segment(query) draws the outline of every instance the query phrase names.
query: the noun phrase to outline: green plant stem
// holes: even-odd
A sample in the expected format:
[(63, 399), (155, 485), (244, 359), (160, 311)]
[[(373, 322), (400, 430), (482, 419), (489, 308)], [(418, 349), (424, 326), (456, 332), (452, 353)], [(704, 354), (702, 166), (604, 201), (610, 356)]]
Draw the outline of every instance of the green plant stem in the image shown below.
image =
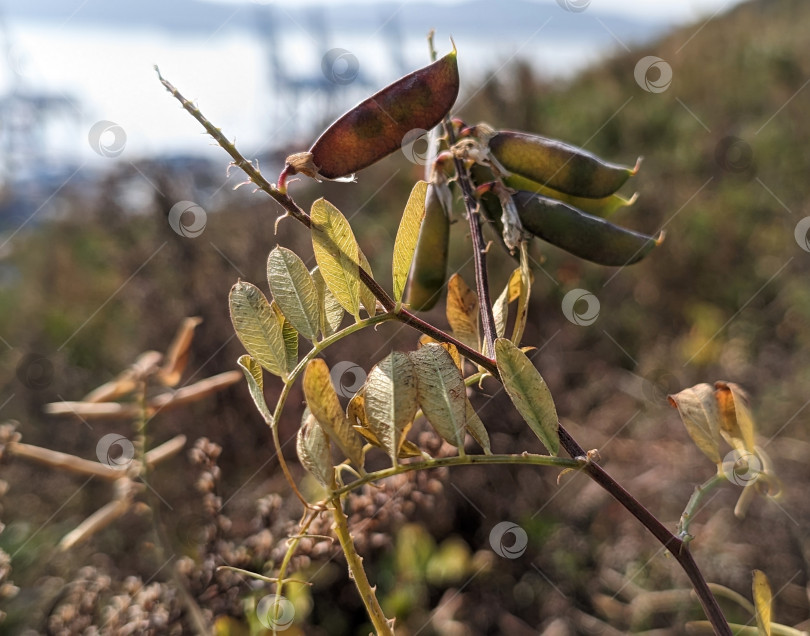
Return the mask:
[(725, 477), (720, 471), (708, 480), (702, 484), (696, 487), (687, 504), (680, 518), (677, 528), (678, 537), (682, 539), (686, 543), (691, 540), (691, 536), (687, 530), (700, 504), (705, 496), (720, 484), (726, 481)]
[(289, 545), (278, 571), (277, 582), (277, 595), (282, 596), (287, 569), (296, 549), (312, 523), (320, 512), (320, 510), (310, 512), (309, 518), (302, 524), (298, 534), (289, 541)]
[(362, 564), (363, 559), (357, 554), (348, 526), (348, 521), (342, 507), (339, 495), (329, 501), (329, 507), (332, 511), (334, 520), (334, 529), (342, 548), (347, 561), (351, 577), (360, 593), (368, 614), (378, 635), (394, 636), (394, 633), (380, 606), (373, 587), (370, 584)]
[(367, 474), (353, 482), (334, 491), (334, 495), (343, 495), (363, 485), (396, 475), (413, 471), (458, 466), (467, 466), (487, 464), (529, 465), (554, 467), (564, 469), (581, 469), (587, 463), (583, 460), (571, 459), (542, 455), (524, 453), (519, 455), (470, 455), (436, 458), (398, 465)]

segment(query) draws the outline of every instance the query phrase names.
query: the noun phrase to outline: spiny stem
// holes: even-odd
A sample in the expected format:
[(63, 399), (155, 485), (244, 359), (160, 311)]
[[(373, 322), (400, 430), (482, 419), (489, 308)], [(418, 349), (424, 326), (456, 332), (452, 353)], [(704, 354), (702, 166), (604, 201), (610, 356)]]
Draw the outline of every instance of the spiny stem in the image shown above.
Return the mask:
[(347, 561), (350, 573), (361, 596), (369, 616), (378, 636), (395, 636), (391, 625), (381, 609), (373, 587), (370, 584), (362, 564), (362, 559), (356, 551), (353, 539), (349, 531), (347, 518), (342, 508), (340, 497), (336, 496), (329, 501), (329, 507), (332, 511), (334, 520), (334, 529), (342, 548)]

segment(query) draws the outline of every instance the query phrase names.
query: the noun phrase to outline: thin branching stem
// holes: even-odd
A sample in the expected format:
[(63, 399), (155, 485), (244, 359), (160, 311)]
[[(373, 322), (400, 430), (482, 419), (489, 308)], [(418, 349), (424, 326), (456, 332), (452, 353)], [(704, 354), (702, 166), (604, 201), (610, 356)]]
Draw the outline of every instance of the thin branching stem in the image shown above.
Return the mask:
[(363, 560), (356, 551), (353, 539), (348, 528), (348, 521), (342, 507), (340, 496), (334, 496), (328, 504), (333, 514), (334, 522), (334, 530), (346, 558), (351, 576), (360, 594), (369, 616), (378, 636), (395, 636), (392, 627), (381, 608), (375, 592), (375, 588), (371, 586), (362, 563)]

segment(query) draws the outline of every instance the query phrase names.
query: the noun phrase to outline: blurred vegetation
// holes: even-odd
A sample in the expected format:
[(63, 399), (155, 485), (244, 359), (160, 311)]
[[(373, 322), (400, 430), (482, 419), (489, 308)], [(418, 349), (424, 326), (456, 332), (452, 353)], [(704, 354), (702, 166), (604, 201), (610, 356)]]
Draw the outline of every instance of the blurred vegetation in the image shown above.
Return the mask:
[[(806, 34), (810, 5), (799, 0), (759, 0), (702, 24), (689, 25), (652, 45), (607, 59), (563, 85), (537, 76), (527, 64), (516, 63), (467, 88), (458, 100), (464, 120), (547, 134), (626, 164), (643, 154), (638, 203), (616, 213), (616, 222), (651, 234), (664, 227), (667, 240), (649, 258), (626, 270), (591, 266), (546, 245), (533, 246), (538, 269), (524, 344), (540, 348), (534, 359), (551, 388), (565, 424), (585, 448), (599, 448), (608, 470), (673, 528), (693, 488), (714, 470), (692, 444), (664, 396), (701, 381), (730, 380), (749, 389), (764, 445), (786, 487), (781, 506), (756, 501), (744, 521), (731, 514), (738, 491), (728, 488), (712, 498), (693, 523), (693, 551), (707, 578), (750, 596), (751, 569), (765, 570), (776, 593), (774, 619), (794, 626), (810, 616), (810, 504), (808, 498), (810, 347), (810, 255), (794, 239), (795, 225), (810, 212), (805, 196), (810, 165), (810, 41)], [(192, 176), (146, 161), (136, 167), (157, 187), (151, 202), (134, 211), (126, 205), (126, 184), (136, 177), (131, 167), (110, 175), (102, 197), (90, 207), (66, 195), (63, 217), (15, 236), (1, 262), (0, 309), (2, 416), (19, 420), (23, 441), (92, 458), (97, 440), (116, 424), (53, 420), (42, 413), (43, 403), (77, 398), (112, 377), (144, 349), (164, 349), (183, 316), (202, 316), (188, 369), (199, 378), (233, 368), (241, 350), (227, 315), (227, 292), (236, 279), (264, 281), (266, 255), (278, 241), (312, 262), (310, 240), (298, 225), (285, 219), (274, 236), (276, 205), (246, 188), (200, 201)], [(431, 505), (421, 505), (419, 488), (411, 488), (407, 507), (378, 530), (385, 537), (361, 547), (371, 579), (379, 582), (383, 603), (397, 612), (403, 633), (524, 634), (614, 633), (657, 628), (659, 634), (680, 634), (683, 621), (702, 617), (698, 605), (687, 596), (659, 598), (648, 594), (688, 588), (685, 577), (625, 511), (582, 476), (563, 477), (563, 497), (554, 475), (523, 467), (485, 467), (451, 472), (432, 482)], [(151, 524), (135, 516), (65, 555), (54, 551), (60, 536), (99, 506), (102, 486), (73, 479), (17, 460), (5, 463), (1, 546), (13, 555), (11, 576), (21, 593), (4, 604), (9, 619), (0, 630), (47, 629), (49, 614), (82, 565), (91, 564), (114, 579), (166, 580), (150, 555)], [(269, 435), (241, 383), (209, 400), (158, 417), (149, 427), (156, 443), (183, 432), (192, 440), (204, 436), (222, 447), (220, 488), (233, 542), (256, 532), (256, 500), (269, 493), (289, 494), (272, 456)], [(360, 173), (357, 185), (293, 183), (290, 189), (303, 208), (323, 195), (350, 219), (380, 283), (390, 286), (390, 249), (408, 192), (423, 170), (398, 155)], [(339, 560), (320, 569), (312, 594), (308, 633), (367, 634), (362, 608)], [(535, 447), (536, 441), (502, 394), (473, 402), (490, 431), (495, 453)], [(352, 359), (367, 369), (394, 348), (414, 348), (418, 334), (389, 324), (328, 352), (329, 363)], [(162, 515), (180, 520), (201, 510), (190, 466), (181, 455), (160, 468), (152, 484), (172, 507)], [(488, 532), (500, 520), (513, 520), (529, 532), (529, 549), (520, 560), (491, 559)], [(165, 220), (172, 203), (193, 199), (208, 212), (206, 231), (195, 240), (176, 235)], [(577, 286), (595, 293), (602, 305), (598, 320), (588, 328), (570, 324), (559, 310), (563, 295)], [(672, 65), (673, 81), (665, 92), (645, 93), (633, 79), (637, 60), (654, 54)], [(465, 224), (455, 225), (452, 238), (450, 268), (473, 282)], [(43, 355), (54, 368), (50, 382), (22, 382), (19, 363), (29, 352)], [(489, 259), (493, 289), (500, 290), (513, 263), (495, 244)], [(299, 392), (280, 425), (283, 441), (297, 431)], [(239, 602), (214, 604), (220, 615), (242, 616)], [(261, 164), (269, 178), (282, 166), (282, 157)], [(729, 603), (728, 618), (745, 623), (749, 617)], [(300, 512), (292, 501), (283, 514), (294, 521)], [(441, 307), (427, 317), (445, 325)], [(279, 389), (267, 381), (268, 403)]]

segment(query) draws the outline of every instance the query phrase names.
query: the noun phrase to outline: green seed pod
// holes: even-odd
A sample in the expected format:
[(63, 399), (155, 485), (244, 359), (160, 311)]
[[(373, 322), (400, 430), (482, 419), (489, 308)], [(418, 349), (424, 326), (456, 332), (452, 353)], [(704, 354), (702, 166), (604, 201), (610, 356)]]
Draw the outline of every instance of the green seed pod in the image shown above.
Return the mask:
[(428, 183), (425, 202), (426, 209), (403, 300), (413, 309), (419, 311), (426, 311), (432, 308), (440, 298), (442, 289), (446, 281), (449, 243), (451, 193), (447, 184), (443, 182), (438, 184)]
[(524, 229), (546, 241), (582, 258), (598, 264), (610, 266), (625, 266), (639, 261), (664, 240), (662, 232), (656, 238), (619, 227), (600, 218), (589, 215), (563, 203), (531, 192), (520, 191), (513, 196)]
[(491, 136), (487, 135), (487, 127), (478, 126), (473, 134), (483, 134), (488, 137), (488, 146), (493, 157), (506, 169), (554, 190), (573, 196), (599, 199), (614, 194), (640, 167), (640, 158), (634, 168), (609, 163), (584, 150), (553, 139), (511, 131), (491, 132)]
[(401, 78), (359, 104), (343, 115), (325, 130), (308, 152), (294, 154), (287, 158), (285, 169), (279, 178), (279, 189), (284, 190), (287, 177), (299, 173), (318, 179), (337, 179), (352, 178), (353, 174), (401, 148), (406, 134), (414, 130), (430, 130), (449, 112), (457, 97), (459, 88), (457, 54), (455, 50), (431, 64)]
[(635, 194), (628, 199), (618, 194), (614, 194), (598, 199), (573, 196), (551, 189), (531, 180), (516, 174), (512, 174), (503, 180), (506, 185), (514, 190), (521, 190), (533, 192), (560, 201), (589, 214), (600, 217), (606, 218), (623, 207), (633, 205), (639, 196)]

